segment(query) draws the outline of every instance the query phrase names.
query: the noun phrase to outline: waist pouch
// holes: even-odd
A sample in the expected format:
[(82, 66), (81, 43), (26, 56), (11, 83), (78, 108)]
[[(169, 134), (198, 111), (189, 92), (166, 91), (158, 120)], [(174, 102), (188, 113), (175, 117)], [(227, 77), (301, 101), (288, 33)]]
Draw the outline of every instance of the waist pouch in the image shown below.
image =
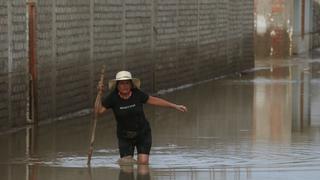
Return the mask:
[(149, 128), (150, 130), (150, 126), (148, 122), (145, 122), (147, 123), (140, 128), (141, 129), (133, 130), (122, 130), (118, 131), (118, 137), (120, 137), (128, 139), (134, 139), (145, 133)]
[(121, 131), (120, 136), (124, 138), (131, 139), (132, 139), (136, 138), (139, 134), (139, 132), (137, 131)]

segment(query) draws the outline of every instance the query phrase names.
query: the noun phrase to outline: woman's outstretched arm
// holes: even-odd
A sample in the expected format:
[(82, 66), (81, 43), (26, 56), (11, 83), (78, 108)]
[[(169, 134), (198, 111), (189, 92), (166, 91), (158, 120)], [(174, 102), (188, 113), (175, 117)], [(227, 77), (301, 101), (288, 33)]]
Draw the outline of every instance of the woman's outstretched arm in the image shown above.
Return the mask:
[(183, 105), (179, 105), (175, 104), (163, 99), (156, 97), (152, 96), (149, 96), (149, 97), (147, 101), (148, 104), (164, 107), (167, 107), (175, 109), (182, 112), (186, 112), (187, 110), (187, 108)]

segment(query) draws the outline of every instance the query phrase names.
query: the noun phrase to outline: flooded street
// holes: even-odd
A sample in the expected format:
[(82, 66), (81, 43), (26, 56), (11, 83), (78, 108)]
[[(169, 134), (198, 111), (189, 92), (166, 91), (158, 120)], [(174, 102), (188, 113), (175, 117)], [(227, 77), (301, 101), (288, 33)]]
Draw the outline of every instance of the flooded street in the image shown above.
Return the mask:
[(123, 180), (138, 179), (181, 180), (210, 179), (320, 179), (320, 58), (320, 50), (315, 50), (314, 54), (288, 59), (281, 59), (265, 61), (256, 61), (256, 68), (241, 75), (209, 81), (186, 88), (164, 93), (160, 96), (185, 105), (189, 108), (189, 113), (180, 113), (170, 109), (149, 106), (145, 106), (147, 116), (152, 128), (153, 144), (149, 166), (128, 165), (120, 167), (117, 163), (119, 157), (118, 153), (114, 119), (112, 113), (99, 118), (96, 135), (96, 140), (91, 169), (86, 166), (91, 116), (82, 117), (67, 121), (60, 121), (41, 126), (36, 129), (31, 127), (15, 132), (0, 135), (0, 174), (2, 180), (59, 180), (66, 179), (89, 180), (116, 179)]

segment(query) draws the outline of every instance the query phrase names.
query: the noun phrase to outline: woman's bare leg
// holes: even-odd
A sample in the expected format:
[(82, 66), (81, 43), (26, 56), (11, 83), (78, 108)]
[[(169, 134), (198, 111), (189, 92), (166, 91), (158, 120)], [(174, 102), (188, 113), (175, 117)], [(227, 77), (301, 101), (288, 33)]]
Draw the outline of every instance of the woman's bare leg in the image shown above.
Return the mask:
[(126, 157), (122, 157), (122, 158), (118, 160), (118, 162), (120, 165), (123, 164), (130, 164), (138, 162), (131, 156), (124, 156)]
[(149, 164), (149, 155), (147, 154), (138, 154), (138, 164)]

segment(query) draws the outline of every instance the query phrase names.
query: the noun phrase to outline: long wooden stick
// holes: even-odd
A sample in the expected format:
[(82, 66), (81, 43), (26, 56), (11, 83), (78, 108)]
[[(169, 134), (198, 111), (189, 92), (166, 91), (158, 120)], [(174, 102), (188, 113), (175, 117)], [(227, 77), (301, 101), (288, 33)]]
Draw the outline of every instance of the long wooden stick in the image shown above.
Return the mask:
[[(95, 133), (97, 122), (98, 117), (98, 113), (95, 108), (96, 108), (98, 103), (101, 103), (98, 101), (101, 101), (101, 97), (103, 92), (100, 88), (99, 90), (95, 101), (94, 108), (94, 116), (92, 124), (90, 143), (90, 145), (88, 153), (88, 158), (87, 165), (90, 166), (91, 159), (94, 147), (93, 147), (95, 139)], [(99, 84), (103, 84), (105, 71), (105, 67), (104, 65), (101, 71), (100, 79)]]

